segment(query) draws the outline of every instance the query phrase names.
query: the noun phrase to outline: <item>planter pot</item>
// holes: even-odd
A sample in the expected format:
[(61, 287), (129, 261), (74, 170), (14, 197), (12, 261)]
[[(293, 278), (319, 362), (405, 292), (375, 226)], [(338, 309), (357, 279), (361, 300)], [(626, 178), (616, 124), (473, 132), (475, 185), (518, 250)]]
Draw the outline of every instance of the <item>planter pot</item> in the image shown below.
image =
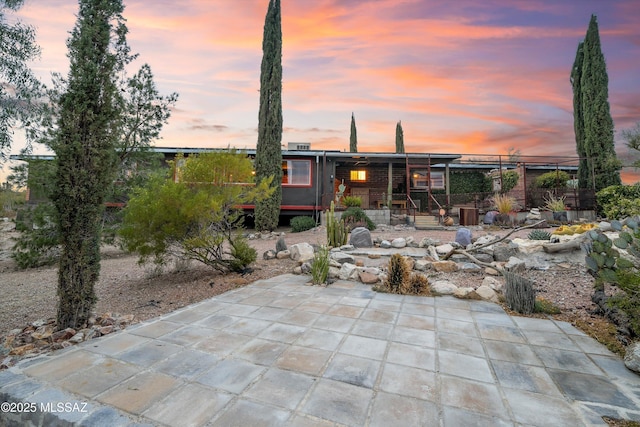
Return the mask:
[(557, 221), (564, 222), (568, 222), (568, 220), (567, 211), (558, 211), (552, 213), (553, 217), (554, 220)]

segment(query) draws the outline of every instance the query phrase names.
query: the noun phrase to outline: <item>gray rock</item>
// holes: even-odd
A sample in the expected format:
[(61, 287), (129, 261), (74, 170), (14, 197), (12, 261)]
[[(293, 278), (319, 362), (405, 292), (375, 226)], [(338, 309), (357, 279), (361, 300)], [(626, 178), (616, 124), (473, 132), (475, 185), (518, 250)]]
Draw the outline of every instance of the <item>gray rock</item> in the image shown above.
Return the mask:
[(308, 262), (304, 262), (300, 267), (303, 274), (310, 274), (312, 268), (311, 263)]
[(474, 247), (482, 246), (491, 242), (498, 239), (499, 237), (492, 235), (486, 235), (484, 236), (478, 237), (474, 243)]
[(448, 259), (457, 263), (461, 263), (468, 262), (469, 260), (469, 258), (463, 254), (452, 254)]
[(338, 267), (330, 266), (329, 269), (328, 277), (331, 278), (338, 278), (340, 273), (340, 268)]
[(348, 280), (352, 279), (356, 274), (357, 276), (357, 266), (353, 264), (349, 263), (343, 263), (340, 269), (339, 275), (338, 277), (342, 280)]
[(445, 255), (447, 254), (454, 249), (453, 245), (449, 243), (441, 245), (435, 247), (437, 253), (440, 255)]
[(640, 374), (640, 342), (637, 342), (627, 347), (624, 359), (624, 363), (627, 368), (632, 371)]
[(392, 247), (391, 244), (392, 243), (387, 240), (382, 240), (380, 243), (380, 248), (387, 249), (388, 249)]
[(303, 274), (301, 266), (295, 266), (293, 270), (293, 274), (299, 275)]
[(470, 294), (474, 292), (474, 288), (468, 287), (462, 287), (457, 289), (456, 289), (453, 295), (459, 298), (465, 298)]
[(284, 237), (279, 237), (276, 242), (276, 244), (275, 248), (276, 252), (279, 252), (287, 250), (287, 245), (286, 245)]
[(461, 271), (475, 273), (479, 273), (484, 271), (484, 269), (476, 264), (471, 262), (466, 262), (458, 264), (458, 269)]
[(611, 223), (610, 223), (606, 221), (602, 221), (598, 224), (598, 228), (602, 231), (604, 232), (608, 231), (611, 231), (612, 229)]
[(263, 258), (264, 260), (268, 260), (275, 259), (277, 255), (275, 251), (273, 250), (268, 250), (263, 253)]
[(497, 294), (491, 287), (484, 285), (482, 285), (476, 289), (476, 292), (482, 299), (494, 302), (499, 302), (499, 299)]
[(489, 276), (485, 276), (482, 282), (482, 286), (487, 286), (497, 292), (501, 292), (504, 286), (502, 282), (498, 279), (494, 277)]
[(413, 236), (409, 236), (405, 238), (406, 242), (406, 245), (409, 246), (416, 247), (417, 245)]
[(353, 251), (355, 248), (356, 247), (350, 244), (346, 244), (348, 245), (343, 245), (338, 248), (342, 251)]
[(423, 248), (424, 247), (436, 246), (440, 245), (440, 241), (436, 239), (428, 238), (430, 237), (426, 237), (422, 239), (419, 244), (419, 247)]
[(432, 261), (437, 261), (440, 259), (435, 246), (428, 246), (427, 249), (428, 255), (434, 260)]
[(336, 261), (337, 263), (341, 264), (348, 263), (355, 264), (355, 259), (352, 255), (342, 252), (334, 252), (330, 254), (331, 259)]
[(490, 263), (494, 261), (493, 255), (491, 254), (479, 252), (479, 253), (474, 254), (474, 256), (478, 261), (486, 263)]
[(302, 262), (312, 260), (314, 257), (314, 251), (313, 246), (308, 243), (304, 242), (302, 243), (295, 244), (290, 247), (291, 258), (295, 261)]
[(364, 227), (355, 227), (351, 232), (349, 240), (349, 244), (350, 244), (357, 248), (368, 248), (373, 247), (373, 244), (370, 231)]
[(471, 244), (472, 238), (472, 233), (470, 229), (462, 227), (457, 230), (455, 237), (455, 242), (459, 244), (463, 247), (465, 247), (470, 244)]
[(290, 255), (290, 251), (285, 249), (278, 252), (277, 251), (276, 258), (279, 259), (283, 259), (290, 258), (291, 254)]
[(484, 216), (483, 223), (486, 224), (493, 224), (498, 213), (497, 211), (488, 211)]
[(414, 265), (414, 269), (418, 271), (425, 271), (431, 268), (431, 261), (425, 260), (417, 260)]
[(436, 293), (444, 295), (450, 295), (454, 294), (457, 289), (457, 286), (450, 282), (445, 280), (439, 280), (431, 283), (431, 289)]
[(526, 268), (525, 261), (513, 256), (512, 255), (504, 266), (504, 270), (516, 273), (524, 272)]
[(437, 261), (432, 263), (432, 265), (433, 269), (439, 272), (453, 272), (458, 271), (458, 266), (455, 262), (447, 260), (445, 261)]
[(493, 249), (493, 256), (495, 261), (502, 262), (507, 262), (510, 257), (514, 256), (518, 253), (517, 248), (509, 244), (501, 243), (496, 245)]
[(403, 248), (407, 246), (407, 244), (406, 239), (402, 238), (397, 238), (392, 240), (391, 245), (394, 248)]

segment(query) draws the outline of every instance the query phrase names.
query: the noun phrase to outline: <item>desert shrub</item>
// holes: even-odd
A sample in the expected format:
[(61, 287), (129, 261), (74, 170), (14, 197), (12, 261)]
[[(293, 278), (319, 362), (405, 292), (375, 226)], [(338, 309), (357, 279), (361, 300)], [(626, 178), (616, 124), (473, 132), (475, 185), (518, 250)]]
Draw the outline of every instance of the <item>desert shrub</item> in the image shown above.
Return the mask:
[(636, 215), (640, 215), (640, 183), (632, 185), (616, 185), (607, 187), (597, 192), (596, 197), (597, 204), (601, 213), (606, 217), (612, 219), (619, 219)]
[(362, 204), (362, 200), (361, 197), (355, 196), (345, 196), (342, 200), (344, 206), (349, 207), (356, 207), (360, 208)]
[(495, 194), (491, 199), (492, 207), (496, 210), (501, 214), (507, 214), (516, 210), (520, 208), (519, 207), (514, 197), (501, 194)]
[(327, 281), (329, 269), (329, 251), (327, 246), (322, 245), (314, 255), (311, 265), (311, 272), (312, 280), (313, 284), (318, 285), (325, 284)]
[(421, 295), (426, 296), (431, 295), (431, 290), (427, 276), (421, 273), (411, 273), (408, 281), (404, 285), (402, 289), (402, 294), (417, 295)]
[(186, 159), (183, 166), (173, 172), (179, 179), (178, 183), (171, 177), (156, 176), (150, 179), (146, 185), (135, 190), (124, 212), (123, 224), (119, 233), (125, 249), (139, 254), (141, 263), (151, 261), (162, 266), (173, 257), (196, 260), (222, 272), (241, 271), (257, 256), (237, 231), (242, 228), (242, 211), (236, 207), (268, 196), (271, 191), (268, 179), (254, 185), (236, 185), (237, 182), (251, 183), (253, 179), (251, 162), (245, 155), (234, 150), (224, 152), (206, 153)]
[(549, 191), (547, 195), (544, 199), (544, 204), (545, 202), (544, 208), (550, 211), (555, 212), (560, 212), (566, 210), (565, 200), (565, 196), (556, 197)]
[(403, 256), (397, 253), (392, 255), (389, 261), (389, 269), (388, 276), (384, 284), (385, 289), (387, 292), (399, 294), (403, 293), (403, 289), (407, 286), (410, 278), (410, 271), (406, 262)]
[(308, 216), (296, 216), (290, 220), (290, 225), (292, 229), (292, 232), (301, 232), (309, 230), (315, 227), (316, 223), (312, 217)]
[(548, 189), (559, 188), (563, 188), (567, 186), (567, 181), (569, 181), (570, 177), (568, 173), (564, 171), (552, 171), (543, 174), (537, 177), (534, 181), (534, 186), (541, 188)]
[(534, 313), (553, 314), (560, 314), (562, 311), (551, 302), (543, 298), (539, 297), (535, 299), (534, 306)]
[(367, 216), (363, 209), (356, 207), (351, 207), (346, 209), (343, 213), (341, 217), (349, 228), (353, 228), (356, 226), (364, 225), (368, 230), (375, 230), (376, 227), (372, 220)]

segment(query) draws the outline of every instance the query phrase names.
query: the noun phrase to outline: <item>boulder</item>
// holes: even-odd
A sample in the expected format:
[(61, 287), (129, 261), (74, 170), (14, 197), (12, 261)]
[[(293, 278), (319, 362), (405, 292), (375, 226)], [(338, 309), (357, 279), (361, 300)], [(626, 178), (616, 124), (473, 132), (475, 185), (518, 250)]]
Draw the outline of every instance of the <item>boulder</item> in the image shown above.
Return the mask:
[(357, 266), (353, 264), (349, 263), (344, 263), (341, 267), (339, 272), (339, 276), (338, 277), (342, 280), (349, 280), (354, 278), (357, 277)]
[(480, 237), (476, 239), (473, 246), (476, 247), (491, 243), (493, 241), (499, 239), (499, 237), (492, 235), (486, 235)]
[(302, 243), (294, 244), (289, 248), (291, 259), (295, 260), (293, 261), (303, 262), (311, 260), (314, 258), (314, 250), (312, 245), (308, 243), (304, 242)]
[(380, 243), (380, 248), (387, 249), (388, 249), (392, 247), (391, 244), (392, 243), (387, 240), (382, 240)]
[(355, 264), (355, 259), (352, 255), (342, 252), (332, 252), (330, 255), (331, 260), (333, 260), (337, 262), (337, 263), (341, 265), (345, 263), (345, 262), (353, 264)]
[(462, 288), (458, 288), (454, 291), (453, 295), (459, 298), (464, 298), (468, 297), (468, 295), (474, 292), (474, 288), (470, 287), (460, 287)]
[(503, 262), (507, 262), (511, 256), (515, 256), (518, 252), (517, 247), (510, 244), (501, 243), (496, 245), (493, 249), (493, 256), (495, 261)]
[(486, 224), (493, 224), (498, 213), (497, 211), (488, 211), (484, 216), (483, 223)]
[(263, 253), (263, 258), (264, 260), (268, 260), (275, 259), (277, 255), (277, 253), (273, 250), (268, 250)]
[(334, 279), (339, 277), (340, 272), (340, 268), (332, 266), (330, 266), (329, 269), (328, 277)]
[(427, 260), (421, 259), (422, 260), (417, 260), (414, 265), (414, 270), (421, 271), (425, 271), (431, 268), (432, 267), (431, 263), (432, 262)]
[(489, 276), (485, 276), (483, 280), (481, 285), (483, 286), (487, 286), (497, 292), (501, 292), (503, 288), (504, 284), (498, 279), (494, 277)]
[(428, 256), (430, 257), (432, 261), (437, 261), (439, 260), (439, 256), (438, 254), (435, 246), (428, 246), (427, 249)]
[(494, 302), (499, 302), (499, 299), (497, 294), (491, 287), (484, 285), (479, 286), (475, 291), (482, 299)]
[(350, 244), (348, 244), (340, 246), (339, 250), (342, 251), (353, 251), (355, 248), (356, 247)]
[(287, 245), (286, 245), (284, 237), (279, 237), (276, 242), (275, 249), (277, 253), (283, 251), (287, 250)]
[(455, 242), (459, 244), (463, 247), (467, 247), (467, 245), (471, 244), (472, 238), (472, 233), (470, 229), (462, 227), (457, 230), (455, 237)]
[(419, 244), (419, 247), (424, 248), (422, 247), (436, 246), (440, 244), (440, 241), (436, 239), (428, 238), (430, 237), (426, 237), (422, 239)]
[(417, 247), (417, 245), (413, 236), (409, 236), (405, 238), (406, 242), (406, 245), (412, 247)]
[(479, 252), (474, 254), (473, 255), (478, 261), (486, 263), (490, 263), (494, 261), (493, 255), (488, 253)]
[(432, 291), (438, 294), (447, 295), (453, 295), (458, 288), (452, 283), (446, 280), (438, 280), (432, 283), (431, 282), (431, 287)]
[(627, 347), (624, 359), (624, 363), (627, 368), (632, 371), (640, 374), (640, 342), (636, 342)]
[(536, 220), (541, 220), (541, 214), (539, 208), (532, 208), (528, 214), (526, 215), (526, 219), (529, 220), (535, 221)]
[(439, 272), (454, 272), (458, 270), (458, 266), (455, 262), (446, 260), (448, 261), (437, 261), (432, 263), (432, 268)]
[(374, 284), (378, 282), (379, 280), (378, 275), (365, 271), (361, 271), (358, 273), (360, 281), (365, 284)]
[(305, 262), (300, 265), (300, 269), (301, 268), (303, 274), (310, 274), (312, 269), (311, 263), (309, 262)]
[(407, 246), (407, 244), (406, 239), (402, 238), (397, 238), (392, 240), (391, 245), (394, 248), (403, 248)]
[(526, 268), (525, 263), (525, 261), (513, 256), (511, 256), (508, 260), (508, 262), (504, 265), (504, 269), (511, 272), (518, 273), (524, 272)]
[(350, 244), (357, 248), (366, 248), (373, 247), (373, 244), (370, 231), (365, 227), (355, 227), (351, 232), (349, 240), (349, 244)]
[(454, 246), (449, 243), (441, 245), (435, 247), (437, 254), (441, 255), (445, 255), (452, 251), (454, 248)]
[(458, 263), (458, 269), (461, 271), (471, 273), (480, 273), (484, 271), (483, 268), (474, 263), (470, 262), (466, 262), (462, 263)]
[(285, 249), (278, 252), (277, 251), (276, 258), (279, 259), (283, 259), (290, 258), (291, 254), (290, 255), (290, 251)]

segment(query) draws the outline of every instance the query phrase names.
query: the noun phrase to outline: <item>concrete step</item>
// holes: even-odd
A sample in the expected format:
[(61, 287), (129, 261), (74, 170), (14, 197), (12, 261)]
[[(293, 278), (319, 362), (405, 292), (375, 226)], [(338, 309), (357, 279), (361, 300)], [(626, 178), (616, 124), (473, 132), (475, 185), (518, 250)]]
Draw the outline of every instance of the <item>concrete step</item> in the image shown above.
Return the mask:
[(440, 226), (437, 216), (427, 215), (421, 215), (415, 217), (415, 223), (414, 225), (416, 229), (420, 229), (436, 227)]

